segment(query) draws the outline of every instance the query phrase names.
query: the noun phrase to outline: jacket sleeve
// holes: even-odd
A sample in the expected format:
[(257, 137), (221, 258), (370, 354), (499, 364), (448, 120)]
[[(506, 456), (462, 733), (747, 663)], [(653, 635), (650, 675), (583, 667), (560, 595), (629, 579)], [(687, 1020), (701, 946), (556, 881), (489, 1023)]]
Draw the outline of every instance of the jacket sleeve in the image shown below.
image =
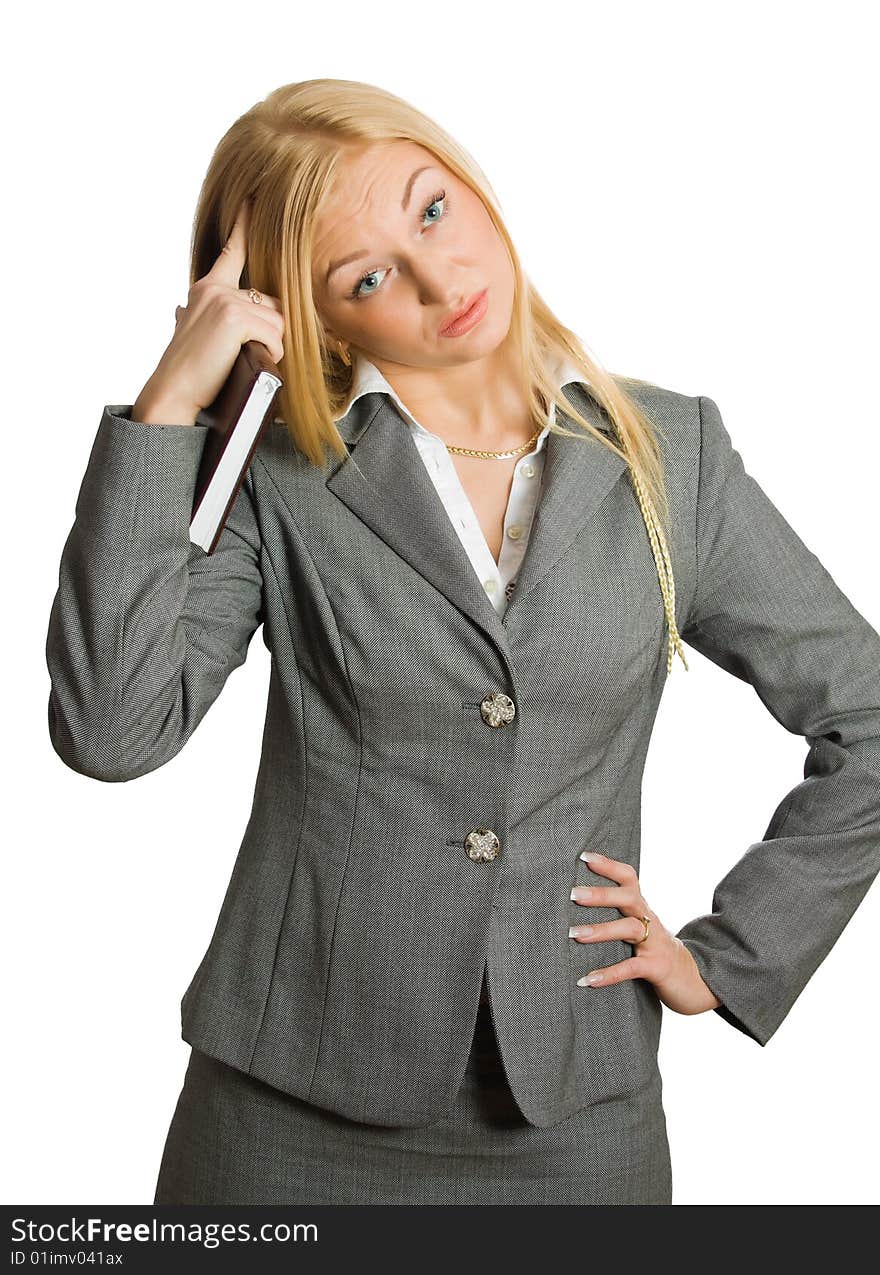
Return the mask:
[(180, 751), (220, 692), (229, 674), (244, 662), (251, 637), (263, 619), (260, 538), (252, 501), (252, 478), (248, 470), (214, 553), (209, 555), (188, 539), (196, 476), (207, 433), (205, 425), (163, 425), (132, 421), (130, 405), (105, 406), (77, 499), (74, 523), (62, 551), (57, 590), (49, 617), (46, 657), (51, 684), (48, 706), (49, 733), (54, 750), (69, 767), (94, 779), (112, 782), (134, 779), (162, 766)]
[(780, 801), (762, 840), (751, 845), (714, 890), (711, 913), (687, 922), (677, 934), (692, 953), (705, 982), (722, 1003), (715, 1012), (763, 1046), (771, 1038), (855, 911), (880, 868), (880, 636), (851, 603), (745, 469), (712, 398), (700, 397), (700, 450), (697, 520), (696, 589), (682, 639), (726, 671), (750, 683), (773, 716), (789, 731), (804, 736), (808, 745), (803, 780)]

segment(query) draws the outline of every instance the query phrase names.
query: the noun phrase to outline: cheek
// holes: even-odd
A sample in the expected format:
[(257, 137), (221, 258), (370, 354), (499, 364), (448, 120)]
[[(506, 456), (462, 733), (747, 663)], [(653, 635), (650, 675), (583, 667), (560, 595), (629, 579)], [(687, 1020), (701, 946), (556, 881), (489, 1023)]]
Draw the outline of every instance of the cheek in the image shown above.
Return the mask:
[(495, 284), (496, 296), (506, 287), (512, 294), (514, 279), (513, 270), (505, 244), (490, 218), (483, 210), (479, 221), (476, 225), (473, 240), (478, 265), (481, 265), (487, 276), (487, 282)]
[(351, 339), (355, 344), (368, 348), (381, 357), (397, 362), (418, 361), (426, 339), (424, 311), (417, 300), (399, 293), (392, 304), (381, 304), (379, 297), (363, 303), (362, 307), (355, 307), (356, 318), (348, 324)]

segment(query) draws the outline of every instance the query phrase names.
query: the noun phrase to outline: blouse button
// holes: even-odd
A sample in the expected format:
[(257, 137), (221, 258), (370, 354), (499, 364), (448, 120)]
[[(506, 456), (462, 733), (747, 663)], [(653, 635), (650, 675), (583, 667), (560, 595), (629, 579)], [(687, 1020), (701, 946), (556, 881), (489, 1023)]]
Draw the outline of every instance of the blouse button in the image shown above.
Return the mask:
[(515, 706), (513, 700), (504, 693), (496, 691), (482, 701), (480, 707), (483, 720), (492, 727), (500, 727), (508, 724), (515, 717)]
[(514, 524), (507, 529), (507, 534), (511, 539), (516, 540), (520, 538), (522, 534), (522, 530), (521, 526)]
[(522, 466), (521, 473), (526, 477), (530, 477), (534, 476), (535, 470), (534, 466), (531, 462)]
[(497, 587), (497, 583), (495, 579), (491, 578), (484, 582), (484, 587), (487, 593), (491, 594), (495, 592)]

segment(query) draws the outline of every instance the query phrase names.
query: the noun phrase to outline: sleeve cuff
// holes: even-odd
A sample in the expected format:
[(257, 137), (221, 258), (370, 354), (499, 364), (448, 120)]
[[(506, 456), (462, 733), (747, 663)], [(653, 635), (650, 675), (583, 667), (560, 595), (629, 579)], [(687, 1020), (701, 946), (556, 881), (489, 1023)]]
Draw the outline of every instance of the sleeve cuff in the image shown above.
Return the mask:
[(176, 430), (194, 430), (200, 435), (207, 429), (206, 425), (198, 420), (192, 425), (170, 422), (166, 424), (151, 424), (135, 421), (132, 416), (133, 404), (110, 404), (104, 406), (105, 416), (112, 417), (118, 424), (123, 422), (134, 425), (138, 425), (144, 428), (158, 428)]
[(728, 986), (728, 981), (717, 965), (713, 963), (700, 944), (679, 934), (678, 938), (687, 947), (694, 959), (703, 980), (721, 1003), (712, 1010), (726, 1022), (762, 1046), (766, 1045), (773, 1033), (773, 1029), (767, 1029), (751, 1007), (739, 1003), (736, 988)]

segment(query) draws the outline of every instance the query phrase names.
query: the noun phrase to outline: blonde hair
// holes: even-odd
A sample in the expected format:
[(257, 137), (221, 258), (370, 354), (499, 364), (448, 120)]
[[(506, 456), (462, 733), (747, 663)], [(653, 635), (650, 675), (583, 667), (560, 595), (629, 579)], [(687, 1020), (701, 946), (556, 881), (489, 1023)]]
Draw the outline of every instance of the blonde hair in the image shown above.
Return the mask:
[[(626, 461), (655, 559), (668, 629), (667, 675), (671, 671), (675, 649), (688, 669), (676, 623), (674, 575), (667, 547), (668, 501), (655, 426), (619, 384), (632, 378), (612, 376), (586, 349), (578, 337), (556, 318), (524, 273), (490, 183), (472, 157), (438, 125), (403, 99), (368, 83), (319, 77), (278, 87), (233, 123), (214, 151), (199, 196), (192, 233), (190, 285), (207, 273), (229, 236), (242, 201), (252, 198), (247, 262), (240, 286), (253, 286), (281, 299), (286, 349), (278, 370), (285, 383), (279, 395), (280, 413), (296, 447), (315, 466), (325, 465), (327, 449), (341, 459), (349, 455), (334, 418), (342, 414), (352, 390), (352, 370), (323, 332), (312, 294), (312, 236), (316, 217), (341, 165), (352, 152), (370, 144), (412, 140), (433, 154), (481, 198), (509, 254), (516, 282), (510, 338), (519, 353), (523, 392), (535, 424), (572, 437), (583, 436), (559, 424), (560, 411)], [(587, 421), (554, 386), (552, 371), (562, 356), (576, 365), (613, 426), (614, 441)], [(558, 407), (553, 423), (548, 416), (551, 401)]]

